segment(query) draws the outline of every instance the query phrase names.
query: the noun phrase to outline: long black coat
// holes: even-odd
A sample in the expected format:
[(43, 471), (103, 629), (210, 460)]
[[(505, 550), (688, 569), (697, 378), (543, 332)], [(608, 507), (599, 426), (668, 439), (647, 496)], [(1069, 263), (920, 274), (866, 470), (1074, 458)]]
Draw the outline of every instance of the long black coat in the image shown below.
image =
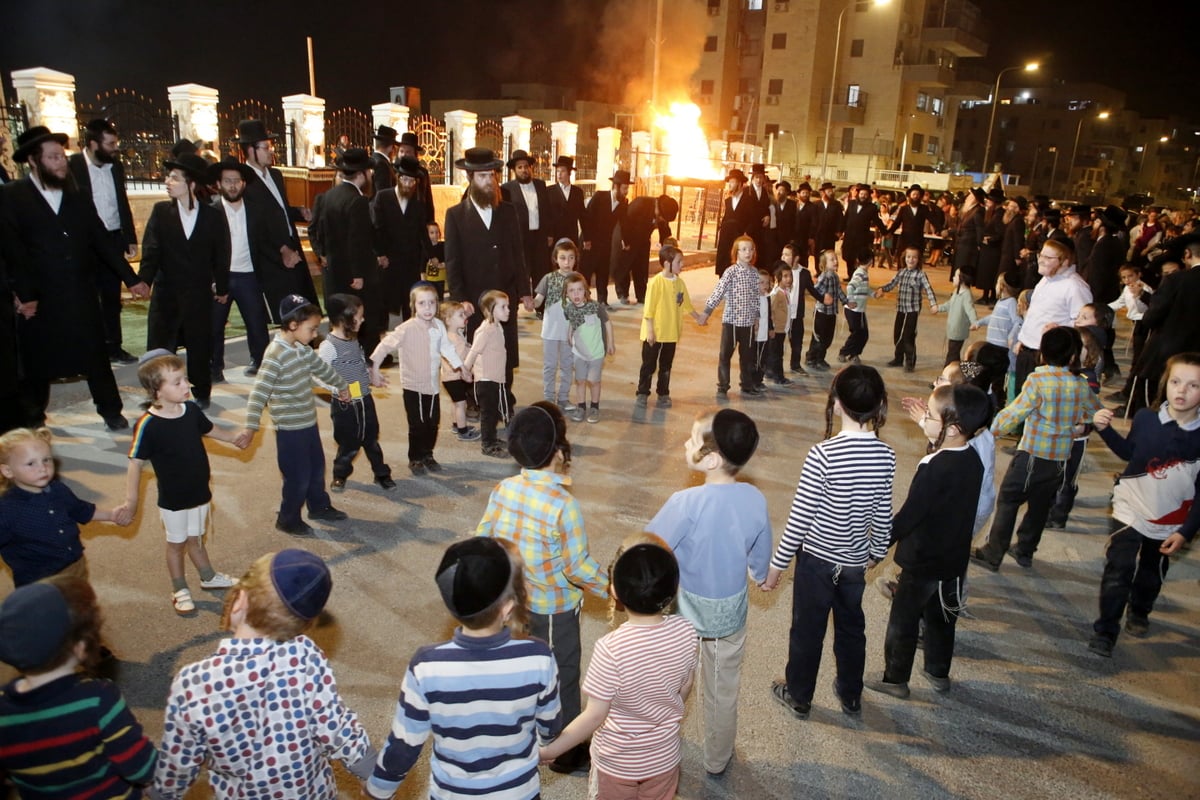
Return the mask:
[(1153, 296), (1142, 321), (1150, 332), (1142, 358), (1136, 366), (1140, 377), (1153, 381), (1159, 381), (1166, 362), (1173, 355), (1184, 352), (1200, 352), (1200, 323), (1196, 311), (1200, 304), (1200, 268), (1193, 268), (1170, 275), (1164, 279)]
[(719, 276), (734, 262), (732, 255), (733, 242), (741, 235), (755, 235), (756, 229), (761, 233), (761, 207), (749, 187), (745, 187), (742, 191), (737, 207), (733, 207), (732, 198), (726, 197), (723, 201), (723, 213), (718, 231), (716, 259), (716, 271)]
[[(318, 197), (314, 205), (310, 237), (316, 251), (325, 261), (326, 278), (324, 289), (326, 297), (335, 293), (362, 293), (370, 288), (377, 290), (377, 263), (373, 245), (373, 233), (370, 203), (354, 184), (344, 181)], [(364, 281), (363, 290), (354, 290), (350, 285), (356, 278)], [(312, 228), (319, 229), (320, 234), (314, 242)]]
[(1108, 304), (1117, 299), (1121, 292), (1119, 269), (1124, 260), (1127, 246), (1116, 236), (1109, 232), (1094, 242), (1089, 262), (1082, 272), (1092, 291), (1094, 302)]
[[(284, 296), (297, 293), (314, 303), (318, 303), (315, 288), (294, 224), (304, 219), (297, 207), (281, 207), (255, 171), (247, 181), (244, 197), (256, 273), (273, 321), (279, 323), (279, 305)], [(301, 261), (292, 268), (285, 267), (279, 248), (286, 245), (301, 254)], [(269, 174), (285, 204), (287, 196), (282, 175), (277, 168), (270, 168)]]
[[(112, 174), (116, 197), (122, 235), (127, 246), (137, 245), (137, 236), (130, 205), (127, 196), (125, 171), (122, 163), (118, 160), (112, 164)], [(75, 153), (68, 158), (68, 165), (80, 191), (90, 198), (93, 194), (90, 173), (84, 153)]]
[(410, 197), (405, 210), (401, 210), (398, 196), (393, 189), (374, 196), (371, 202), (371, 215), (374, 231), (373, 242), (376, 255), (388, 257), (388, 267), (379, 272), (386, 307), (392, 313), (402, 314), (406, 319), (409, 312), (409, 293), (413, 284), (420, 280), (422, 269), (430, 257), (432, 247), (426, 228), (428, 210), (418, 196)]
[(878, 207), (870, 200), (862, 202), (852, 201), (846, 211), (844, 219), (844, 237), (842, 243), (842, 256), (848, 265), (854, 265), (863, 251), (873, 251), (874, 234), (872, 229), (883, 231), (885, 228), (879, 216)]
[(1013, 271), (1021, 272), (1024, 268), (1024, 264), (1020, 256), (1020, 251), (1026, 244), (1025, 222), (1022, 216), (1017, 214), (1005, 227), (1001, 244), (998, 277)]
[(993, 211), (990, 219), (986, 217), (986, 212), (980, 212), (983, 219), (983, 237), (980, 243), (980, 251), (974, 286), (982, 290), (989, 291), (993, 289), (997, 279), (1000, 264), (1001, 246), (1004, 236), (1003, 210), (998, 205)]
[(396, 174), (389, 157), (377, 151), (371, 154), (373, 194), (378, 195), (389, 190), (396, 185)]
[(558, 184), (547, 186), (547, 206), (546, 211), (549, 222), (549, 234), (555, 242), (566, 237), (578, 245), (580, 241), (580, 224), (585, 208), (583, 192), (578, 186), (570, 186), (567, 197), (564, 196)]
[(958, 225), (955, 232), (953, 265), (956, 270), (961, 270), (968, 275), (973, 277), (977, 274), (979, 254), (983, 233), (983, 209), (979, 206), (975, 206), (960, 214)]
[(613, 210), (611, 191), (604, 190), (593, 193), (581, 220), (583, 241), (590, 242), (590, 249), (582, 255), (587, 264), (588, 275), (603, 271), (601, 267), (608, 269), (610, 275), (614, 270), (614, 256), (619, 258), (622, 251), (619, 243), (614, 254), (614, 233), (623, 222), (628, 209), (628, 200), (622, 199)]
[(103, 354), (105, 347), (99, 304), (93, 277), (95, 269), (109, 269), (130, 287), (139, 281), (101, 224), (90, 197), (78, 191), (64, 190), (59, 211), (56, 215), (31, 180), (27, 178), (0, 186), (0, 251), (7, 266), (13, 291), (22, 302), (38, 301), (37, 314), (30, 319), (19, 318), (17, 328), (25, 374), (41, 381), (86, 373), (97, 352)]
[(809, 243), (815, 240), (819, 218), (820, 206), (810, 200), (802, 206), (797, 203), (791, 242), (798, 248), (796, 252), (802, 266), (807, 267), (810, 250)]
[(925, 242), (924, 238), (926, 223), (930, 221), (930, 215), (929, 208), (923, 204), (914, 207), (908, 203), (904, 203), (898, 209), (888, 229), (891, 234), (900, 229), (897, 245), (899, 252), (911, 247), (918, 249), (923, 255)]
[(545, 181), (534, 178), (532, 182), (535, 194), (538, 212), (538, 229), (530, 229), (530, 209), (520, 183), (515, 180), (504, 183), (501, 187), (502, 191), (518, 212), (522, 234), (526, 265), (533, 283), (550, 270), (548, 239), (549, 235), (548, 193)]
[(817, 200), (814, 204), (817, 216), (814, 231), (815, 251), (814, 255), (819, 255), (821, 251), (834, 249), (839, 234), (843, 229), (844, 208), (837, 200), (831, 200), (827, 205), (821, 200)]

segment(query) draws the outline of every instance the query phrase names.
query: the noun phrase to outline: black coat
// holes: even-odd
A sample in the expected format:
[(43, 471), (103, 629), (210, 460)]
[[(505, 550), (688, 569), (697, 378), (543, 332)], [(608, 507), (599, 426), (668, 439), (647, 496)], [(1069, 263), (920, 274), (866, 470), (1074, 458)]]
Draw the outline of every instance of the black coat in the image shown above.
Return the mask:
[[(520, 218), (522, 231), (529, 230), (529, 209), (519, 181), (514, 180), (502, 184), (501, 188), (506, 198), (516, 209)], [(549, 225), (548, 210), (549, 205), (546, 181), (534, 178), (532, 182), (535, 190), (539, 214), (539, 231), (548, 230)]]
[[(557, 183), (547, 187), (546, 213), (549, 224), (549, 234), (554, 241), (567, 237), (578, 245), (580, 241), (580, 222), (585, 210), (583, 191), (577, 186), (571, 185), (566, 198)], [(543, 224), (543, 230), (547, 225)]]
[(1024, 247), (1026, 236), (1024, 219), (1018, 214), (1005, 226), (1001, 243), (998, 276), (1002, 276), (1010, 272), (1023, 270), (1024, 264), (1020, 256), (1020, 250)]
[(1154, 294), (1141, 323), (1150, 331), (1145, 350), (1137, 368), (1140, 377), (1155, 381), (1160, 380), (1166, 361), (1175, 354), (1186, 352), (1200, 352), (1200, 318), (1196, 310), (1200, 305), (1200, 268), (1195, 267), (1165, 277)]
[(977, 273), (980, 249), (983, 233), (983, 209), (978, 205), (969, 210), (962, 212), (955, 232), (954, 245), (954, 260), (953, 265), (956, 270), (962, 270), (969, 275), (973, 276)]
[(1094, 302), (1107, 304), (1116, 300), (1121, 294), (1119, 269), (1124, 260), (1127, 247), (1119, 238), (1111, 233), (1107, 233), (1094, 242), (1089, 263), (1081, 272), (1091, 288)]
[[(628, 200), (621, 199), (614, 210), (612, 206), (612, 196), (610, 191), (602, 190), (594, 193), (587, 206), (581, 221), (583, 242), (590, 242), (590, 250), (582, 255), (594, 265), (588, 269), (594, 273), (597, 265), (607, 265), (611, 271), (613, 265), (613, 244), (614, 232), (623, 222), (628, 209)], [(615, 254), (619, 257), (621, 250), (619, 245)]]
[(761, 224), (762, 210), (750, 187), (744, 187), (741, 194), (737, 207), (733, 207), (732, 198), (726, 197), (723, 201), (723, 212), (718, 231), (716, 259), (716, 269), (719, 275), (735, 260), (732, 254), (733, 242), (741, 235), (755, 235), (756, 231), (761, 232)]
[[(289, 206), (282, 208), (255, 171), (247, 181), (244, 197), (256, 273), (273, 321), (279, 323), (279, 303), (286, 295), (299, 294), (314, 303), (319, 302), (294, 224), (303, 219), (300, 209)], [(280, 249), (286, 245), (302, 255), (300, 262), (290, 269), (284, 265)], [(270, 168), (269, 173), (285, 205), (287, 198), (282, 174), (277, 168)]]
[[(364, 289), (377, 279), (377, 262), (373, 246), (373, 233), (370, 203), (353, 183), (344, 181), (318, 197), (315, 203), (310, 228), (310, 240), (316, 253), (325, 260), (325, 283), (324, 290), (326, 297), (335, 293), (360, 293), (362, 289), (353, 289), (350, 285), (353, 280), (360, 279), (364, 281)], [(320, 232), (314, 239), (314, 229)]]
[(172, 199), (155, 204), (146, 225), (138, 277), (152, 287), (155, 295), (167, 290), (188, 298), (207, 301), (214, 295), (227, 295), (231, 247), (227, 220), (223, 211), (210, 205), (197, 202), (197, 217), (191, 238), (185, 235), (177, 203)]
[(374, 232), (374, 254), (388, 258), (388, 266), (380, 272), (385, 305), (393, 313), (401, 313), (408, 304), (410, 287), (420, 279), (421, 273), (431, 254), (431, 244), (426, 228), (428, 212), (423, 202), (416, 196), (409, 198), (406, 208), (402, 211), (395, 189), (375, 195), (371, 202), (371, 215)]
[(488, 290), (497, 289), (508, 293), (511, 306), (515, 306), (523, 296), (533, 296), (528, 273), (524, 260), (519, 215), (511, 203), (501, 203), (493, 209), (491, 228), (486, 227), (470, 198), (447, 210), (445, 241), (447, 283), (450, 299), (469, 302), (478, 307), (480, 296)]
[(873, 251), (874, 239), (873, 229), (883, 231), (885, 227), (880, 219), (877, 206), (869, 200), (864, 202), (852, 201), (846, 210), (844, 221), (844, 237), (842, 243), (842, 255), (847, 264), (855, 264), (863, 251)]
[(989, 291), (993, 289), (999, 273), (1001, 244), (1004, 237), (1005, 228), (1003, 220), (1003, 210), (998, 206), (993, 209), (992, 215), (989, 220), (983, 211), (980, 215), (983, 219), (983, 234), (974, 285), (977, 288)]
[[(137, 235), (127, 194), (125, 173), (122, 163), (118, 160), (112, 164), (112, 176), (115, 189), (122, 236), (127, 246), (137, 245)], [(91, 198), (93, 194), (91, 179), (86, 157), (82, 152), (69, 156), (68, 165), (80, 191)]]
[(21, 354), (26, 374), (42, 380), (85, 374), (97, 350), (103, 354), (105, 344), (94, 280), (95, 270), (108, 269), (131, 287), (139, 281), (98, 219), (91, 197), (70, 188), (63, 192), (60, 209), (56, 215), (29, 177), (0, 186), (0, 252), (7, 267), (12, 291), (21, 302), (38, 301), (37, 314), (30, 319), (19, 318), (17, 326)]
[[(811, 200), (802, 207), (797, 203), (792, 236), (791, 241), (799, 248), (797, 255), (805, 260), (809, 254), (809, 243), (815, 240), (821, 207)], [(806, 259), (802, 264), (807, 265)]]
[(371, 154), (371, 159), (373, 170), (372, 179), (374, 196), (393, 188), (396, 183), (396, 174), (389, 158), (384, 154), (377, 151)]
[(844, 209), (837, 200), (830, 200), (827, 206), (822, 200), (817, 200), (814, 204), (816, 211), (816, 218), (813, 238), (815, 242), (815, 255), (825, 250), (832, 250), (843, 228)]
[(888, 229), (891, 234), (900, 229), (897, 246), (900, 251), (912, 247), (924, 252), (924, 239), (926, 223), (930, 221), (930, 215), (929, 208), (923, 204), (914, 207), (908, 203), (904, 203), (898, 209)]

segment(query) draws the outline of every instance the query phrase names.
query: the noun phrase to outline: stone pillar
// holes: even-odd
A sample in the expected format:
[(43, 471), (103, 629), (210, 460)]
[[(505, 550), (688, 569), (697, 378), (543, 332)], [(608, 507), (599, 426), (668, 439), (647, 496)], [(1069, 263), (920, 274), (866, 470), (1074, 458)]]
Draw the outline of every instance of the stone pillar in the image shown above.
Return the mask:
[(635, 180), (647, 178), (655, 171), (652, 162), (652, 134), (647, 131), (633, 131), (631, 135), (631, 172)]
[(383, 125), (389, 126), (402, 133), (408, 130), (410, 111), (409, 107), (395, 103), (387, 102), (371, 106), (373, 132)]
[(551, 123), (552, 139), (554, 143), (554, 151), (552, 155), (556, 158), (565, 155), (574, 157), (577, 148), (578, 124), (570, 121), (560, 120)]
[(454, 167), (452, 172), (453, 162), (462, 157), (467, 149), (474, 147), (476, 142), (477, 113), (460, 109), (445, 113), (445, 119), (446, 129), (453, 144), (453, 149), (448, 149), (446, 155), (446, 168), (445, 172), (448, 176), (453, 174), (453, 180), (455, 184), (466, 184), (467, 176), (463, 170)]
[[(307, 94), (298, 94), (281, 97), (285, 128), (285, 143), (284, 152), (289, 166), (316, 168), (325, 168), (325, 99)], [(291, 163), (293, 148), (286, 138), (291, 136), (292, 122), (295, 128), (295, 140), (294, 145), (295, 163)]]
[(219, 93), (217, 89), (192, 83), (167, 87), (169, 101), (172, 113), (178, 118), (180, 137), (188, 139), (196, 143), (200, 150), (217, 149), (214, 145), (219, 140), (218, 111)]
[(611, 179), (616, 167), (616, 156), (620, 146), (621, 129), (612, 127), (604, 127), (597, 130), (596, 189), (600, 191), (611, 189)]
[(12, 71), (11, 75), (17, 101), (24, 103), (27, 109), (29, 128), (43, 124), (53, 132), (67, 134), (69, 138), (68, 149), (78, 149), (78, 138), (79, 126), (75, 101), (75, 79), (73, 75), (42, 67)]
[(519, 149), (528, 152), (530, 148), (532, 120), (520, 115), (510, 115), (502, 118), (502, 126), (504, 146), (504, 151), (501, 157), (506, 161), (511, 157), (512, 151)]

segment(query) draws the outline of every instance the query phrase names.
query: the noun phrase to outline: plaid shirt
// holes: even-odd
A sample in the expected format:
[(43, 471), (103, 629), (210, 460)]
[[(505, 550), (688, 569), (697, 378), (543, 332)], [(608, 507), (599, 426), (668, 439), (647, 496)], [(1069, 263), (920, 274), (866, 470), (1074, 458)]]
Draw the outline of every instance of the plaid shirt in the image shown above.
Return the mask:
[[(838, 315), (838, 303), (847, 303), (848, 299), (842, 288), (840, 279), (836, 270), (828, 270), (821, 273), (815, 286), (815, 290), (822, 299), (815, 303), (815, 312), (819, 314)], [(833, 302), (825, 305), (823, 298), (828, 294), (833, 296)]]
[(908, 313), (919, 312), (921, 307), (921, 291), (924, 290), (931, 306), (936, 305), (937, 301), (928, 278), (921, 268), (913, 269), (904, 268), (899, 271), (894, 278), (880, 290), (886, 293), (898, 287), (897, 306), (897, 313)]
[(524, 560), (530, 608), (533, 613), (547, 615), (571, 610), (581, 605), (584, 588), (601, 598), (607, 598), (608, 579), (601, 567), (589, 554), (586, 534), (578, 503), (567, 490), (571, 482), (569, 477), (545, 470), (522, 469), (520, 474), (501, 481), (491, 493), (487, 507), (476, 531), (477, 535), (508, 539), (517, 545)]
[(1074, 436), (1073, 430), (1076, 424), (1089, 422), (1101, 406), (1095, 394), (1089, 389), (1086, 379), (1073, 373), (1065, 367), (1041, 366), (1029, 375), (1020, 393), (1013, 402), (998, 413), (993, 422), (991, 429), (994, 435), (1001, 435), (1016, 429), (1022, 421), (1028, 420), (1018, 449), (1045, 460), (1063, 462), (1068, 459)]
[(753, 326), (759, 319), (759, 276), (755, 266), (736, 263), (728, 268), (721, 277), (706, 303), (705, 314), (710, 315), (724, 298), (725, 302), (721, 323), (742, 327)]

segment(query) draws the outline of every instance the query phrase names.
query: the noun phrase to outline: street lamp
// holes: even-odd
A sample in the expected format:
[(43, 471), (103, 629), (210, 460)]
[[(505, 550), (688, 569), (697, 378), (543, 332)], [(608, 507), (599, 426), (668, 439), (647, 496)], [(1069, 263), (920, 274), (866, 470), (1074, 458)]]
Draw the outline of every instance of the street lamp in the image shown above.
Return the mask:
[(1039, 62), (1029, 62), (1022, 66), (1015, 66), (1002, 69), (997, 76), (992, 99), (987, 138), (980, 172), (986, 173), (989, 169), (988, 160), (990, 154), (993, 131), (998, 100), (998, 95), (1001, 79), (1004, 74), (1011, 71), (1022, 70), (1029, 72), (1036, 72), (1040, 67)]
[(780, 130), (776, 133), (780, 135), (787, 134), (790, 136), (793, 144), (793, 169), (798, 171), (799, 162), (798, 154), (797, 143), (794, 131), (788, 130)]
[[(1079, 121), (1074, 141), (1068, 172), (1068, 183), (1071, 181), (1076, 160), (1077, 150), (1083, 123), (1090, 117), (1082, 116)], [(1104, 111), (1096, 115), (1094, 119), (1105, 120), (1110, 117), (1110, 112)]]
[[(827, 169), (829, 146), (829, 140), (832, 112), (834, 101), (834, 94), (836, 90), (836, 77), (839, 60), (840, 42), (843, 21), (850, 4), (846, 4), (842, 9), (837, 18), (837, 22), (835, 38), (835, 46), (831, 71), (831, 80), (825, 124), (821, 177), (822, 181), (827, 180)], [(874, 0), (874, 6), (880, 6), (887, 5), (890, 0)], [(856, 0), (851, 0), (851, 4), (856, 4)]]

